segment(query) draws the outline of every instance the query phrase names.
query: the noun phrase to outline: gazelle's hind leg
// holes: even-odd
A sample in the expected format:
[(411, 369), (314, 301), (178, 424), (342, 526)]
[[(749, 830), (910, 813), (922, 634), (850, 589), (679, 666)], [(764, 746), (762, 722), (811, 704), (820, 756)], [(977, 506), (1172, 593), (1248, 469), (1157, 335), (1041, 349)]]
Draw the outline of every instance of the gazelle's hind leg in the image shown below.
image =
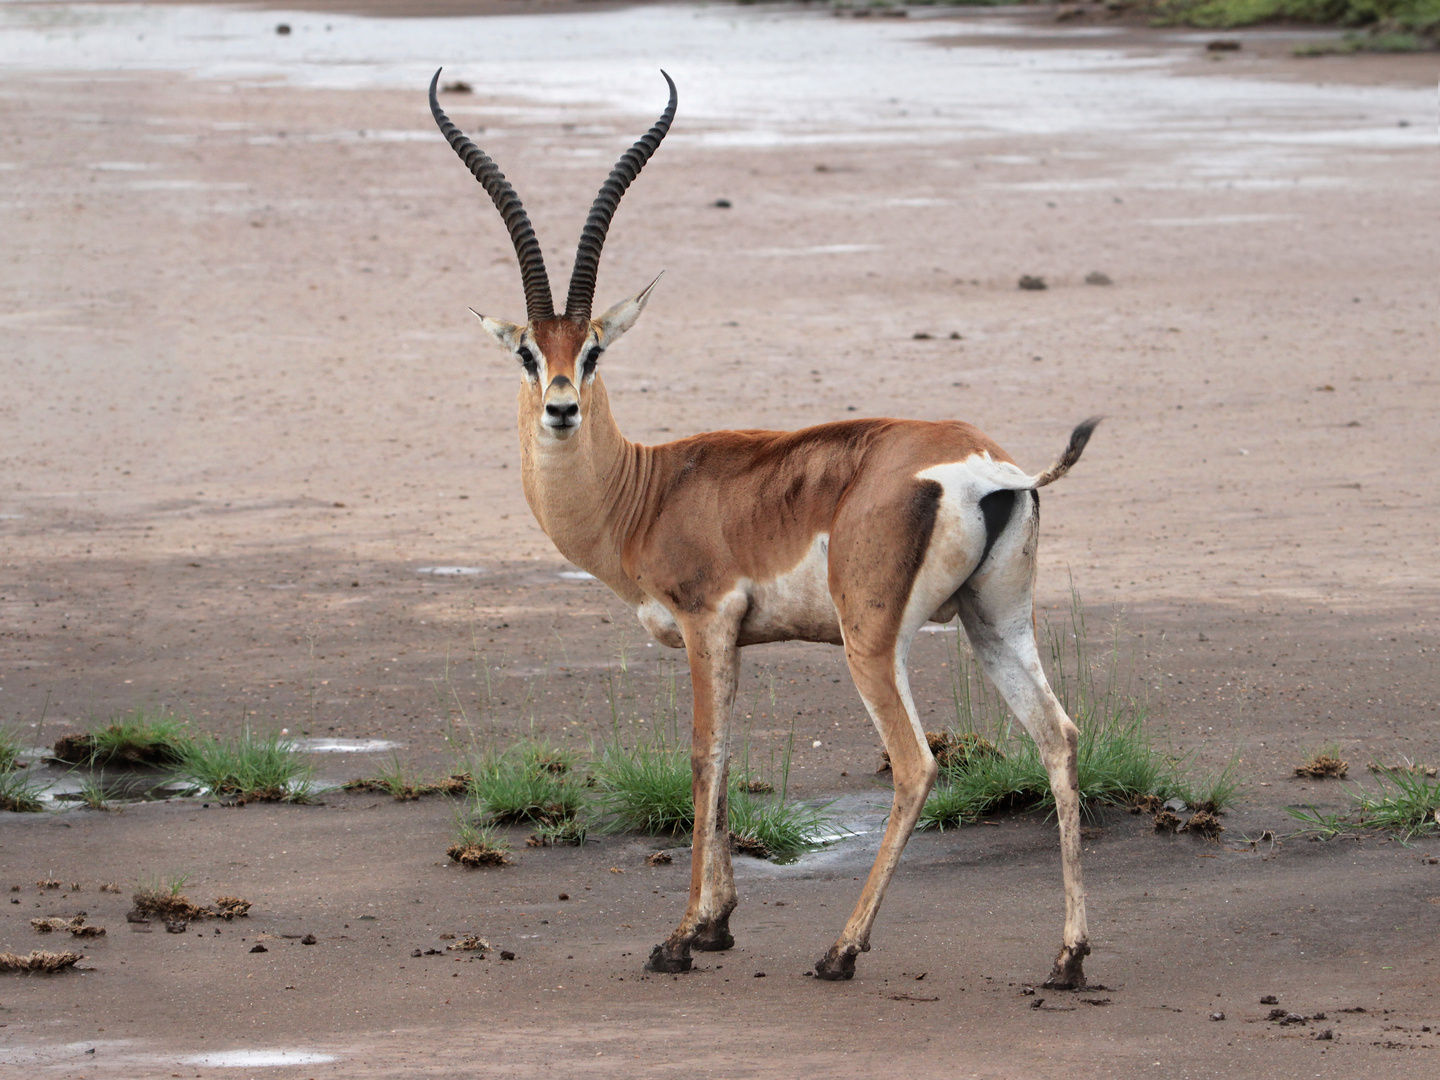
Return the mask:
[[(955, 587), (954, 577), (937, 555), (934, 533), (942, 487), (931, 480), (904, 494), (898, 505), (854, 500), (872, 510), (838, 523), (831, 536), (830, 586), (843, 634), (846, 657), (851, 675), (891, 759), (894, 787), (893, 804), (880, 849), (853, 913), (836, 942), (816, 965), (816, 975), (825, 980), (853, 978), (856, 955), (869, 949), (870, 934), (885, 892), (939, 771), (914, 708), (905, 667), (910, 645), (920, 626)], [(906, 523), (899, 536), (872, 527), (875, 516)], [(938, 546), (948, 557), (951, 544), (943, 540)]]
[(1060, 836), (1066, 907), (1063, 943), (1046, 986), (1057, 990), (1084, 987), (1083, 959), (1089, 952), (1081, 863), (1077, 754), (1078, 730), (1056, 698), (1043, 671), (1035, 641), (1033, 599), (1035, 536), (1038, 531), (1038, 510), (1034, 496), (1027, 495), (988, 558), (958, 593), (960, 617), (976, 654), (1007, 703), (1038, 746), (1054, 795)]

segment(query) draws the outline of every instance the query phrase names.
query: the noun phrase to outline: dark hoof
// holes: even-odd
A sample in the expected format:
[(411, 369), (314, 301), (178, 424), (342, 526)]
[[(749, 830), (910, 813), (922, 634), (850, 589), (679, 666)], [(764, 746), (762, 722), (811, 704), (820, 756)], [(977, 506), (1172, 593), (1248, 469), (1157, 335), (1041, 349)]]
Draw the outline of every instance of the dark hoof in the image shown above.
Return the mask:
[(701, 951), (725, 951), (734, 947), (734, 937), (723, 924), (716, 924), (709, 927), (702, 928), (691, 942), (692, 947)]
[(815, 971), (818, 978), (827, 981), (839, 981), (852, 979), (855, 971), (855, 953), (847, 949), (842, 952), (833, 947), (815, 966)]
[(1083, 989), (1086, 985), (1086, 978), (1083, 971), (1083, 958), (1091, 953), (1088, 943), (1083, 942), (1073, 948), (1064, 946), (1056, 960), (1051, 974), (1043, 985), (1045, 989), (1062, 990)]
[(658, 945), (653, 948), (651, 955), (644, 966), (644, 970), (659, 973), (679, 973), (689, 971), (692, 965), (692, 960), (688, 952), (688, 948), (673, 952), (669, 951), (665, 945)]

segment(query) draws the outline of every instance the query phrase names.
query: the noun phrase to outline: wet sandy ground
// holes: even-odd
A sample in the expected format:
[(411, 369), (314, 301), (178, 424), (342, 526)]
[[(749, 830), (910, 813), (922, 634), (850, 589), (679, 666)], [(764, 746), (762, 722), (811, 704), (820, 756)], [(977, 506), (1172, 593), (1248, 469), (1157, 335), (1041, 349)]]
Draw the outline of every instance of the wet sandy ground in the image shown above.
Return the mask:
[[(792, 427), (852, 415), (960, 416), (984, 427), (1028, 468), (1049, 462), (1079, 417), (1108, 414), (1080, 469), (1046, 495), (1040, 601), (1058, 616), (1073, 579), (1098, 642), (1118, 617), (1163, 737), (1215, 766), (1239, 750), (1248, 787), (1226, 839), (1285, 827), (1284, 803), (1342, 796), (1286, 777), (1303, 754), (1334, 738), (1351, 759), (1440, 758), (1434, 683), (1436, 572), (1435, 115), (1421, 60), (1294, 61), (1262, 34), (1219, 62), (1197, 41), (1131, 32), (1118, 48), (1015, 47), (1025, 25), (959, 19), (914, 42), (879, 24), (738, 10), (739, 34), (772, 19), (777, 82), (727, 86), (723, 33), (664, 62), (681, 83), (681, 122), (616, 216), (596, 298), (604, 303), (667, 271), (642, 324), (605, 364), (623, 427), (646, 442), (726, 426)], [(603, 588), (566, 573), (528, 514), (515, 477), (512, 370), (481, 339), (464, 307), (518, 317), (519, 283), (499, 225), (436, 136), (406, 67), (316, 88), (329, 64), (237, 71), (15, 70), (0, 77), (1, 266), (0, 717), (46, 741), (140, 702), (180, 708), (208, 730), (287, 726), (296, 735), (395, 738), (407, 761), (438, 770), (458, 742), (541, 733), (581, 745), (612, 730), (607, 689), (627, 666), (633, 719), (668, 689), (672, 668)], [(526, 854), (512, 871), (468, 875), (444, 865), (450, 809), (340, 795), (313, 809), (176, 805), (4, 820), (0, 865), (21, 891), (0, 925), (0, 947), (39, 947), (27, 919), (82, 907), (111, 930), (78, 977), (0, 983), (0, 1060), (57, 1075), (168, 1075), (210, 1048), (315, 1051), (337, 1059), (264, 1075), (587, 1074), (694, 1071), (733, 1076), (882, 1070), (901, 1052), (911, 1075), (1231, 1075), (1255, 1061), (1277, 1075), (1428, 1076), (1433, 1064), (1436, 844), (1307, 844), (1231, 851), (1157, 839), (1125, 814), (1105, 823), (1087, 856), (1101, 1005), (1020, 993), (1046, 970), (1061, 907), (1051, 833), (1028, 819), (915, 841), (854, 984), (832, 989), (799, 977), (844, 921), (868, 856), (863, 839), (797, 870), (747, 863), (736, 951), (694, 979), (637, 981), (639, 961), (679, 914), (687, 865), (645, 869), (638, 841)], [(472, 35), (456, 34), (457, 72), (480, 92), (446, 101), (522, 191), (557, 277), (603, 171), (661, 104), (650, 67), (567, 99), (537, 60), (527, 91), (488, 91)], [(874, 801), (876, 745), (834, 649), (793, 644), (749, 650), (740, 730), (765, 754), (795, 733), (798, 792)], [(234, 890), (257, 901), (249, 924), (135, 935), (99, 882), (188, 869), (196, 899)], [(908, 62), (928, 102), (897, 80), (891, 102), (836, 99), (823, 50), (875, 56), (866, 87)], [(916, 646), (916, 699), (928, 727), (951, 713), (947, 634)], [(511, 964), (408, 955), (470, 930), (521, 956)], [(1264, 993), (1327, 1022), (1282, 1029), (1260, 1021)], [(322, 942), (252, 956), (254, 935), (309, 932)], [(36, 895), (32, 882), (50, 874), (85, 886), (80, 896)], [(977, 25), (1005, 47), (956, 46)], [(532, 40), (523, 20), (495, 20), (513, 40)], [(1045, 292), (1017, 291), (1020, 274), (1044, 275)], [(811, 75), (828, 101), (801, 109)], [(327, 756), (327, 776), (365, 771)], [(798, 31), (815, 55), (787, 59)]]

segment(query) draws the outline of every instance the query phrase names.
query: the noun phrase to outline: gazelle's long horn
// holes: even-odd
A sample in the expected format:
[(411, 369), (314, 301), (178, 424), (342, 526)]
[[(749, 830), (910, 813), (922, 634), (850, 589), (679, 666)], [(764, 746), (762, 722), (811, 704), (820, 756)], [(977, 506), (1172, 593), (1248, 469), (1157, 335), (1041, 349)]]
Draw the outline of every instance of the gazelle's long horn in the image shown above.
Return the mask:
[(658, 147), (668, 131), (674, 116), (677, 104), (676, 86), (669, 75), (661, 71), (669, 87), (669, 100), (664, 112), (646, 134), (631, 147), (617, 162), (593, 203), (583, 230), (569, 284), (565, 314), (567, 318), (585, 321), (591, 316), (599, 260), (610, 222), (623, 194)]
[(517, 194), (493, 161), (458, 129), (439, 106), (437, 88), (440, 70), (436, 71), (429, 88), (429, 102), (433, 117), (448, 142), (490, 196), (509, 231), (520, 266), (529, 322), (554, 317), (553, 300), (540, 246), (530, 221)]

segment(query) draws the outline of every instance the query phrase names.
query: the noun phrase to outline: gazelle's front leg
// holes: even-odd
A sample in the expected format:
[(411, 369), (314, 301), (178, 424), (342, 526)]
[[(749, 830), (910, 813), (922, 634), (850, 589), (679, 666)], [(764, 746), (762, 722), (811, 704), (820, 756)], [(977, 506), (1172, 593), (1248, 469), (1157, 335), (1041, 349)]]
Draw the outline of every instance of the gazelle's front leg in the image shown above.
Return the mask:
[(691, 669), (694, 705), (692, 744), (692, 784), (695, 818), (692, 846), (692, 878), (688, 905), (681, 923), (663, 944), (655, 946), (645, 966), (650, 971), (675, 972), (690, 970), (692, 947), (707, 951), (726, 950), (734, 944), (727, 922), (738, 901), (730, 855), (728, 820), (728, 728), (738, 681), (739, 651), (736, 642), (746, 603), (742, 599), (682, 624)]

